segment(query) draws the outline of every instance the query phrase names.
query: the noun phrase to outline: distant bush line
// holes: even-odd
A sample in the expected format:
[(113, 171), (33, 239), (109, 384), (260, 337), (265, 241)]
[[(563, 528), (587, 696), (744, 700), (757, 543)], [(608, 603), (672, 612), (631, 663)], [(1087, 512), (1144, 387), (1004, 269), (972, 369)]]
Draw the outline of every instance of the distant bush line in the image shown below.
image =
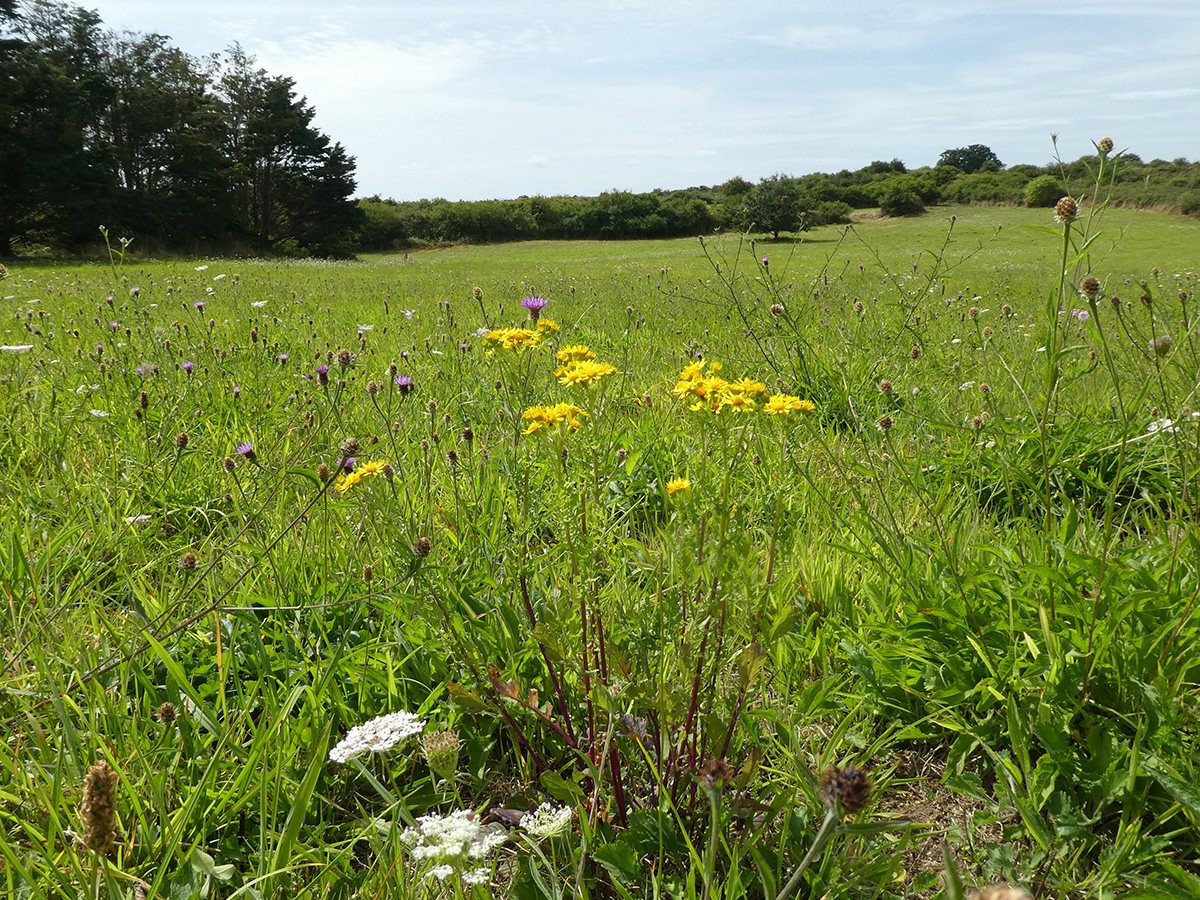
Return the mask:
[[(697, 235), (724, 229), (745, 229), (768, 233), (795, 232), (819, 225), (847, 222), (853, 210), (882, 208), (886, 214), (907, 215), (936, 204), (981, 204), (1052, 207), (1063, 195), (1081, 190), (1097, 160), (1093, 155), (1067, 164), (994, 166), (971, 172), (946, 164), (909, 170), (901, 161), (874, 162), (858, 170), (797, 176), (775, 175), (754, 184), (738, 176), (718, 186), (635, 193), (616, 189), (596, 196), (525, 196), (511, 200), (451, 201), (440, 198), (403, 202), (374, 196), (357, 201), (365, 219), (360, 225), (359, 246), (364, 251), (383, 251), (446, 243), (479, 243), (542, 239), (595, 239), (665, 238)], [(1136, 154), (1122, 154), (1111, 191), (1113, 204), (1146, 206), (1187, 215), (1200, 215), (1200, 163), (1184, 159), (1143, 161)]]

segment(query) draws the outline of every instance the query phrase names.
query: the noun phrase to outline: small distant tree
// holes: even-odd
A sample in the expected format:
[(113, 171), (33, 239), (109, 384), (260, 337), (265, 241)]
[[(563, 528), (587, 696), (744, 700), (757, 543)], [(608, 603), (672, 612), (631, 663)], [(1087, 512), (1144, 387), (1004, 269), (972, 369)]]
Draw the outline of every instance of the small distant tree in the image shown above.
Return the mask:
[(937, 166), (954, 166), (966, 174), (970, 174), (980, 171), (999, 171), (1003, 168), (1003, 164), (994, 152), (986, 146), (981, 144), (973, 144), (967, 147), (945, 150), (939, 158)]
[(771, 233), (776, 239), (782, 231), (802, 230), (802, 220), (805, 207), (802, 201), (805, 197), (798, 179), (780, 172), (761, 180), (746, 196), (745, 217), (747, 227)]
[(880, 197), (880, 204), (881, 210), (885, 215), (894, 217), (916, 215), (924, 211), (922, 199), (918, 194), (901, 184), (897, 183), (889, 186)]

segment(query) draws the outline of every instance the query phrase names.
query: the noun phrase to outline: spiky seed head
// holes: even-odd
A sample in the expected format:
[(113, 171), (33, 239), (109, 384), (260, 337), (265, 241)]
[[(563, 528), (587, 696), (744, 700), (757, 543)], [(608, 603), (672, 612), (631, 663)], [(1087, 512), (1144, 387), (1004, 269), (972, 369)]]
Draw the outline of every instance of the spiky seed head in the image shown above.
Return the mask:
[(1058, 222), (1069, 222), (1075, 219), (1078, 214), (1078, 205), (1076, 201), (1068, 195), (1059, 200), (1055, 207), (1055, 217)]
[(420, 557), (426, 557), (430, 553), (432, 545), (430, 539), (426, 536), (421, 536), (415, 543), (413, 549), (414, 553)]
[(1099, 280), (1093, 276), (1089, 275), (1082, 280), (1080, 284), (1080, 291), (1083, 296), (1089, 299), (1093, 299), (1099, 294), (1101, 287)]
[(822, 774), (819, 784), (820, 797), (827, 809), (833, 810), (839, 806), (845, 816), (852, 816), (864, 808), (869, 798), (873, 785), (867, 773), (861, 768), (851, 766), (843, 768), (833, 768)]
[(197, 562), (197, 558), (195, 554), (191, 552), (186, 552), (178, 559), (178, 564), (181, 569), (185, 571), (192, 571), (196, 568)]
[(156, 711), (155, 716), (158, 721), (163, 724), (168, 725), (173, 723), (177, 717), (178, 713), (177, 707), (172, 702), (165, 702), (160, 705)]
[(1113, 151), (1114, 143), (1111, 137), (1106, 136), (1099, 141), (1097, 145), (1099, 151), (1103, 156)]

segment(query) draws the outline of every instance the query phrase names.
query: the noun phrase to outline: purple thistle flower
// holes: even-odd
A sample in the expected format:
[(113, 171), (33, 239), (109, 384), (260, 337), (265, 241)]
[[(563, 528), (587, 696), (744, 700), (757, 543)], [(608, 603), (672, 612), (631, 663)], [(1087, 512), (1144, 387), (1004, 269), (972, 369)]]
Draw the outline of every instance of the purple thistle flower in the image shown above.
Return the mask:
[(130, 289), (130, 294), (135, 297), (140, 295), (140, 286), (135, 286)]
[(110, 321), (108, 324), (111, 330), (116, 331), (120, 329), (120, 323), (115, 321)]
[(357, 462), (356, 457), (351, 456), (349, 457), (344, 457), (338, 461), (336, 468), (348, 474), (354, 471)]
[(398, 374), (394, 380), (394, 384), (398, 390), (400, 394), (404, 395), (413, 391), (415, 386), (413, 380), (409, 375), (403, 374)]
[(530, 295), (521, 300), (521, 306), (526, 309), (532, 311), (539, 311), (545, 307), (548, 303), (547, 299), (538, 295)]
[(277, 358), (278, 362), (282, 365), (287, 363), (289, 356), (287, 353), (280, 353)]
[(181, 368), (186, 374), (191, 375), (193, 371), (195, 364), (190, 361), (185, 361), (181, 364)]
[(314, 372), (320, 384), (324, 385), (328, 384), (330, 367), (324, 364), (319, 364), (314, 368)]
[(204, 301), (197, 301), (193, 303), (193, 308), (199, 311), (203, 311), (205, 307)]
[(238, 444), (235, 449), (235, 453), (252, 462), (255, 461), (257, 457), (254, 449), (253, 442), (248, 441)]
[(764, 268), (769, 267), (769, 257), (765, 256), (760, 260)]

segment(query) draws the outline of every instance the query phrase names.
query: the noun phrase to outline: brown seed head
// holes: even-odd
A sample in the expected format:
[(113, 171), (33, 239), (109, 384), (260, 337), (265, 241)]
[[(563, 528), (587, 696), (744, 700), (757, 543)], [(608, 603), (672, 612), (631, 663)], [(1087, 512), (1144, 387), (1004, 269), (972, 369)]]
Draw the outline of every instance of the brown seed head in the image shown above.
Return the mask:
[(893, 393), (893, 385), (891, 381), (886, 379), (879, 382), (878, 388), (881, 393), (886, 395)]
[(227, 456), (223, 459), (223, 466), (228, 473), (232, 473), (235, 471), (236, 465), (235, 461), (231, 457)]
[(197, 562), (197, 558), (195, 554), (191, 552), (187, 552), (180, 557), (178, 561), (179, 567), (185, 571), (192, 571), (196, 568)]
[(369, 582), (373, 580), (374, 576), (373, 567), (369, 564), (365, 564), (362, 573), (363, 580)]
[(337, 352), (337, 362), (340, 367), (345, 368), (349, 366), (352, 361), (352, 353), (347, 349), (343, 348)]
[(157, 709), (155, 715), (156, 719), (161, 723), (167, 725), (171, 724), (176, 720), (178, 713), (177, 708), (172, 702), (164, 702)]
[(1055, 207), (1055, 217), (1058, 222), (1069, 222), (1075, 219), (1078, 214), (1078, 203), (1072, 198), (1067, 196), (1060, 199)]
[(432, 545), (430, 539), (426, 536), (421, 536), (415, 543), (413, 547), (414, 553), (420, 557), (426, 557), (430, 553)]
[(1080, 291), (1082, 295), (1089, 299), (1093, 299), (1099, 294), (1101, 287), (1099, 280), (1093, 276), (1087, 276), (1080, 282)]
[(1101, 155), (1106, 155), (1113, 151), (1114, 143), (1111, 137), (1105, 136), (1096, 144)]
[(330, 470), (327, 464), (321, 462), (316, 469), (316, 473), (318, 478), (322, 483), (326, 483), (330, 480), (331, 474)]
[(174, 439), (174, 443), (177, 448), (182, 449), (187, 448), (189, 441), (189, 435), (185, 432), (180, 432)]
[(724, 760), (718, 759), (710, 759), (703, 762), (697, 767), (696, 774), (698, 780), (702, 787), (718, 791), (731, 782), (736, 775), (736, 768)]
[(852, 766), (843, 768), (833, 768), (822, 774), (819, 784), (820, 796), (824, 805), (829, 809), (836, 809), (839, 805), (844, 815), (852, 816), (864, 808), (869, 798), (873, 785), (866, 772), (860, 768)]
[(342, 443), (340, 448), (342, 452), (343, 456), (351, 456), (357, 453), (360, 446), (358, 440), (354, 437), (347, 437)]
[(83, 844), (98, 855), (103, 856), (108, 853), (117, 837), (115, 796), (118, 774), (104, 758), (90, 767), (85, 777), (79, 813), (83, 825), (82, 838)]

